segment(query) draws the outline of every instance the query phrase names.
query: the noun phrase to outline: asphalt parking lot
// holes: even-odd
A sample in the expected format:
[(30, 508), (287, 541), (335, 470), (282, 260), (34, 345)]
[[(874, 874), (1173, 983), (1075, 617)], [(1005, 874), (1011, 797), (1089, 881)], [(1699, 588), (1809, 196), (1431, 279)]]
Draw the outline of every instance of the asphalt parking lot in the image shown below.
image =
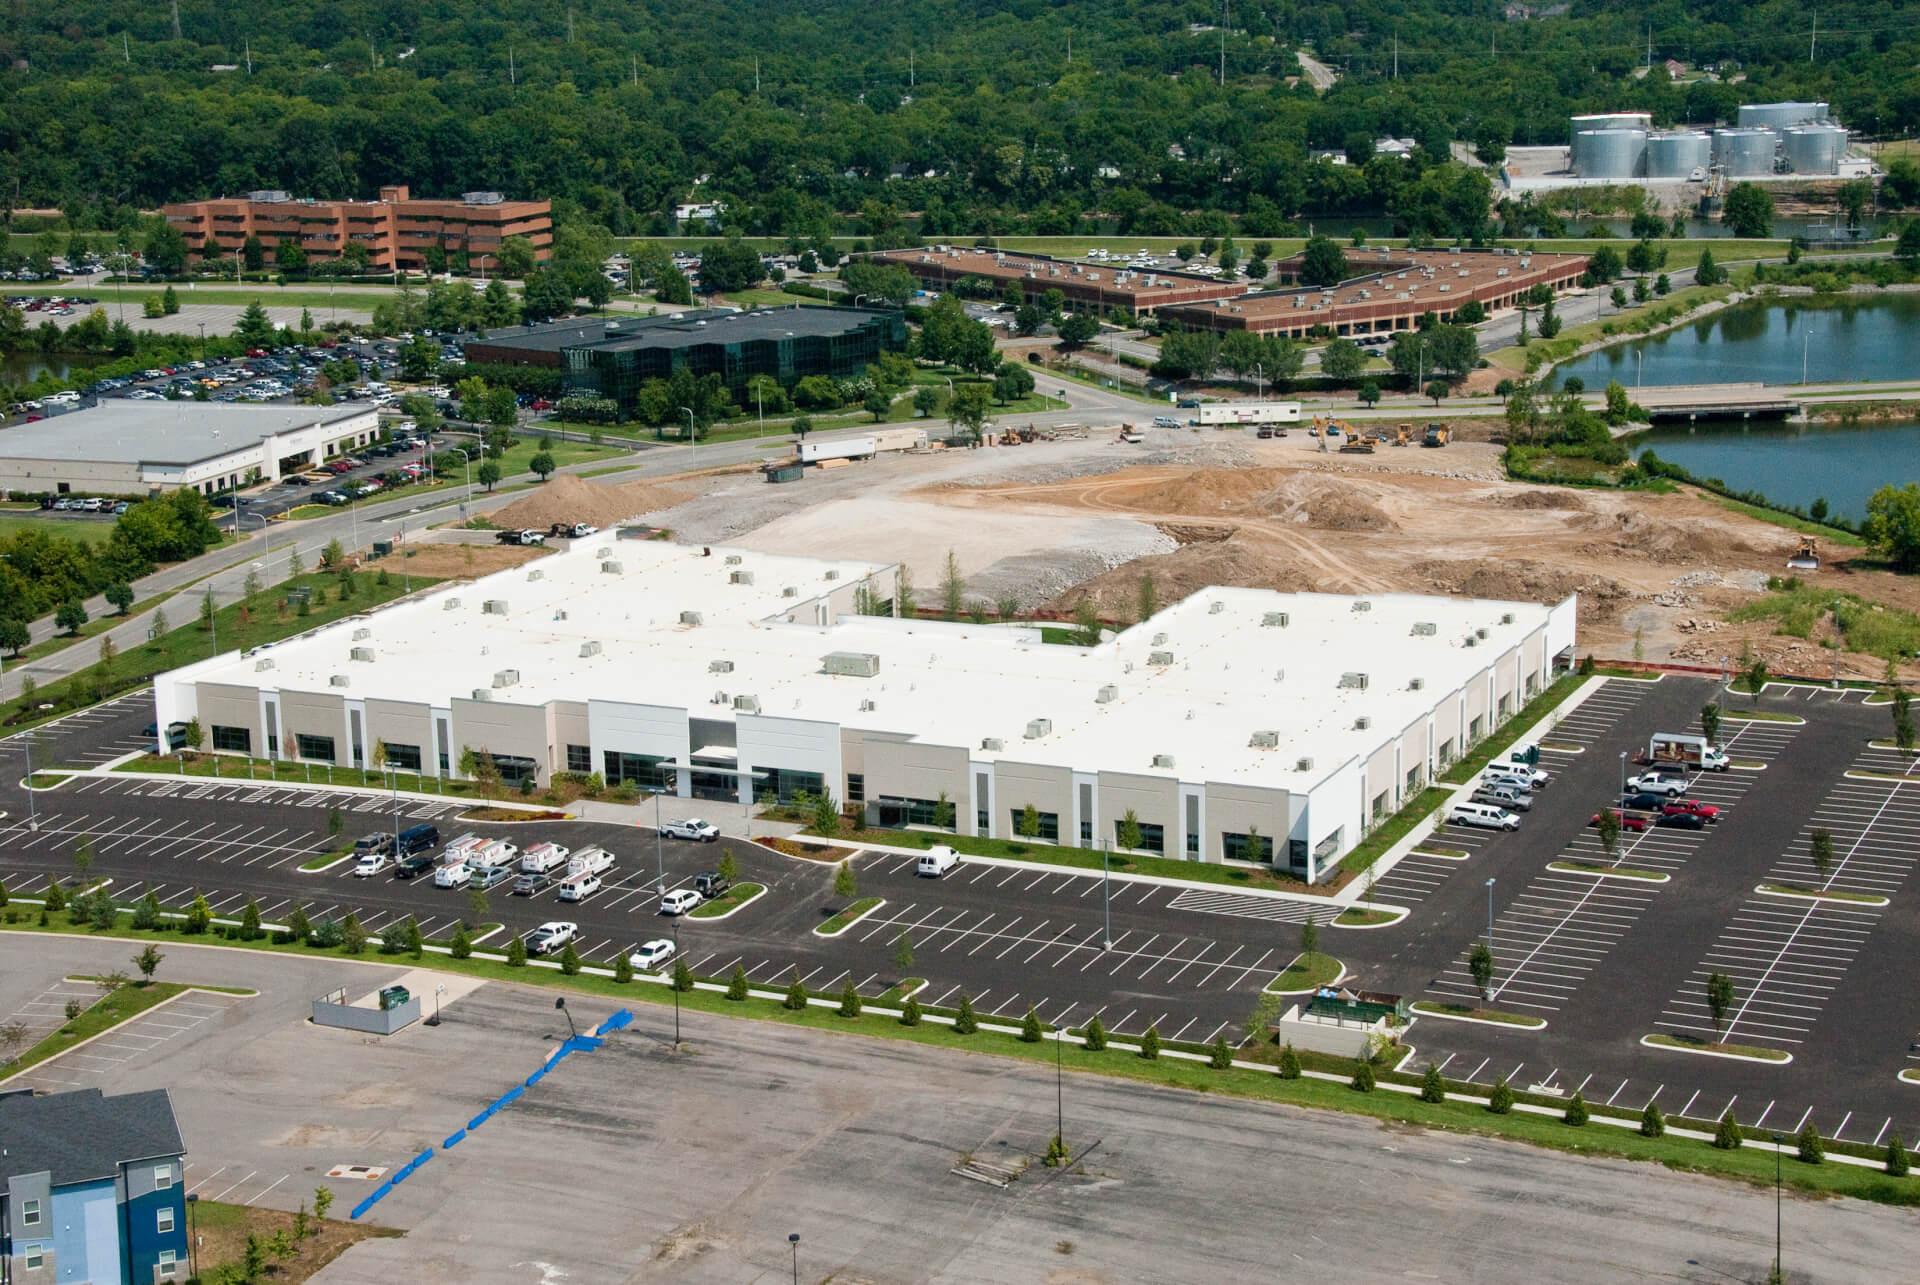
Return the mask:
[[(1913, 1058), (1920, 1002), (1904, 979), (1916, 932), (1907, 877), (1920, 834), (1920, 789), (1848, 772), (1905, 772), (1911, 760), (1866, 744), (1887, 729), (1886, 711), (1822, 689), (1770, 688), (1757, 707), (1807, 722), (1728, 720), (1722, 734), (1739, 767), (1691, 782), (1691, 794), (1722, 811), (1700, 831), (1659, 825), (1620, 836), (1619, 864), (1666, 876), (1660, 884), (1547, 868), (1550, 862), (1606, 862), (1589, 818), (1618, 797), (1623, 749), (1643, 748), (1651, 733), (1690, 728), (1715, 684), (1671, 676), (1659, 682), (1607, 681), (1547, 734), (1543, 763), (1556, 777), (1515, 834), (1450, 827), (1434, 840), (1457, 854), (1412, 854), (1373, 886), (1373, 900), (1412, 909), (1404, 924), (1356, 933), (1325, 927), (1320, 940), (1361, 986), (1420, 998), (1472, 1002), (1466, 955), (1493, 923), (1495, 1007), (1545, 1019), (1538, 1033), (1422, 1018), (1408, 1038), (1452, 1076), (1485, 1084), (1499, 1076), (1601, 1099), (1716, 1115), (1730, 1100), (1773, 1125), (1811, 1116), (1826, 1131), (1868, 1142), (1911, 1116), (1914, 1090), (1894, 1078)], [(1204, 1041), (1246, 1018), (1264, 983), (1294, 957), (1305, 917), (1330, 918), (1330, 908), (1213, 888), (1186, 889), (1080, 872), (966, 862), (944, 880), (916, 878), (914, 858), (869, 851), (855, 856), (860, 892), (884, 903), (834, 940), (811, 931), (844, 903), (832, 894), (832, 865), (785, 859), (753, 845), (656, 842), (651, 829), (569, 821), (507, 828), (459, 822), (459, 803), (386, 795), (292, 784), (88, 777), (34, 797), (38, 830), (25, 829), (25, 799), (10, 786), (0, 837), (0, 875), (15, 892), (71, 872), (73, 845), (91, 839), (95, 869), (128, 901), (149, 888), (176, 909), (202, 894), (225, 916), (255, 899), (270, 922), (301, 905), (313, 921), (354, 913), (374, 933), (412, 916), (433, 937), (476, 915), (468, 892), (351, 873), (351, 862), (308, 873), (298, 867), (327, 846), (327, 813), (342, 810), (347, 836), (431, 821), (447, 840), (466, 831), (610, 849), (618, 862), (603, 891), (583, 904), (491, 891), (483, 919), (504, 925), (491, 946), (551, 918), (578, 922), (582, 957), (604, 964), (648, 940), (672, 935), (695, 972), (723, 977), (738, 965), (755, 983), (881, 992), (905, 974), (928, 979), (924, 1001), (952, 1004), (964, 993), (984, 1015), (1082, 1024), (1097, 1013), (1111, 1031)], [(1787, 1066), (1710, 1059), (1640, 1045), (1648, 1033), (1703, 1034), (1705, 974), (1732, 975), (1737, 995), (1726, 1039), (1791, 1051)], [(97, 762), (151, 716), (130, 699), (68, 718), (37, 733), (35, 761)], [(660, 918), (657, 897), (714, 867), (725, 848), (768, 894), (723, 921)], [(1890, 899), (1887, 906), (1775, 897), (1757, 885), (1814, 878), (1806, 853), (1815, 827), (1835, 836), (1831, 888)], [(914, 955), (904, 971), (894, 960), (903, 933)]]

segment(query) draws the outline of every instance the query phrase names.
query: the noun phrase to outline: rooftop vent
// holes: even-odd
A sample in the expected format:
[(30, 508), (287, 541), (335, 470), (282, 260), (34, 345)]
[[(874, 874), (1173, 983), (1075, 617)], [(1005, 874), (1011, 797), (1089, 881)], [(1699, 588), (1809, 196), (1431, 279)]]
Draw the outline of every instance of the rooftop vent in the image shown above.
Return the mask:
[(1421, 677), (1413, 677), (1409, 683), (1409, 689), (1413, 691), (1419, 691), (1424, 689), (1425, 685), (1425, 680)]
[(701, 613), (697, 611), (682, 611), (679, 616), (679, 623), (688, 626), (697, 627), (703, 624), (703, 618)]
[(1000, 752), (1004, 750), (1004, 743), (1002, 739), (990, 737), (982, 740), (980, 748), (984, 751)]
[(1052, 728), (1050, 719), (1038, 718), (1030, 721), (1026, 726), (1024, 735), (1026, 739), (1037, 739), (1050, 735)]
[(1370, 612), (1372, 604), (1368, 601), (1364, 600), (1360, 600), (1353, 603), (1351, 609), (1354, 612), (1359, 613)]
[(623, 574), (623, 563), (618, 560), (603, 560), (600, 564), (601, 572), (607, 574)]
[(1488, 630), (1482, 626), (1474, 631), (1476, 639), (1485, 640), (1488, 636)]
[(472, 690), (471, 699), (475, 701), (486, 702), (492, 700), (492, 692), (488, 689), (481, 689), (477, 688)]
[(1096, 702), (1104, 704), (1117, 700), (1118, 692), (1117, 686), (1109, 684), (1099, 688), (1096, 695)]
[(1157, 768), (1171, 769), (1175, 767), (1174, 756), (1167, 754), (1155, 754), (1152, 759), (1152, 767)]
[(601, 642), (596, 640), (581, 642), (578, 654), (580, 658), (586, 658), (602, 654), (603, 647)]
[(729, 579), (731, 584), (742, 585), (753, 585), (756, 577), (752, 571), (739, 570), (731, 573)]
[(1262, 616), (1262, 627), (1287, 627), (1290, 622), (1290, 615), (1286, 612), (1267, 612)]
[(730, 673), (734, 671), (734, 661), (722, 659), (717, 659), (709, 662), (708, 673)]
[(1435, 636), (1437, 632), (1437, 625), (1433, 622), (1416, 621), (1412, 626), (1411, 632), (1412, 636)]
[(873, 712), (877, 707), (876, 702), (870, 698), (861, 700), (859, 704), (859, 709), (863, 712)]
[(1371, 719), (1367, 716), (1361, 716), (1355, 719), (1354, 729), (1364, 731), (1369, 729), (1371, 725)]
[(375, 649), (371, 647), (355, 647), (350, 650), (350, 660), (357, 662), (373, 662), (375, 658)]
[(732, 705), (737, 712), (756, 714), (760, 712), (761, 706), (758, 697), (753, 695), (738, 695), (733, 698)]
[(1368, 674), (1361, 672), (1348, 671), (1342, 674), (1336, 687), (1343, 689), (1350, 688), (1366, 690), (1368, 683)]
[(1500, 618), (1500, 624), (1507, 625), (1514, 623), (1515, 618), (1514, 613), (1503, 613)]
[(508, 615), (508, 604), (506, 600), (497, 599), (483, 601), (483, 614), (491, 614), (503, 616)]
[(526, 578), (528, 582), (532, 582), (541, 580), (545, 578), (545, 571), (537, 568), (529, 572)]
[(797, 598), (799, 593), (797, 586), (787, 586), (782, 589), (782, 598)]
[(831, 652), (822, 658), (822, 671), (830, 675), (869, 678), (877, 676), (880, 666), (879, 654), (847, 651)]
[(1314, 759), (1309, 756), (1299, 758), (1296, 762), (1295, 770), (1302, 772), (1312, 771), (1314, 767)]
[(839, 579), (841, 573), (836, 569), (829, 569), (824, 574), (824, 580), (831, 581)]
[(275, 663), (271, 657), (257, 660), (254, 667), (256, 672), (260, 672), (274, 669)]
[(1478, 640), (1473, 634), (1467, 634), (1464, 639), (1464, 646), (1471, 647), (1477, 646)]
[(1165, 645), (1168, 641), (1168, 634), (1164, 631), (1153, 634), (1151, 642), (1153, 646), (1157, 647)]
[(520, 679), (520, 672), (516, 669), (505, 669), (495, 672), (492, 678), (492, 687), (498, 689), (516, 685)]
[(1150, 652), (1147, 663), (1152, 666), (1171, 666), (1174, 662), (1174, 655), (1169, 651), (1158, 650)]
[(1225, 608), (1225, 602), (1218, 600), (1214, 600), (1209, 605), (1208, 610), (1208, 614), (1220, 614)]
[(709, 702), (714, 705), (724, 705), (728, 703), (730, 699), (729, 693), (723, 691), (716, 691)]
[(1278, 748), (1278, 733), (1274, 730), (1258, 730), (1252, 733), (1249, 743), (1249, 748), (1270, 749)]
[(342, 674), (336, 674), (329, 677), (329, 684), (332, 687), (343, 688), (350, 686), (350, 679), (348, 675)]
[(741, 564), (742, 560), (742, 555), (726, 555), (724, 561), (725, 565), (734, 566)]
[(462, 600), (458, 597), (451, 597), (446, 599), (443, 605), (443, 610), (454, 610), (460, 608), (462, 604)]
[(352, 641), (359, 641), (370, 638), (372, 632), (370, 628), (356, 628), (352, 634)]

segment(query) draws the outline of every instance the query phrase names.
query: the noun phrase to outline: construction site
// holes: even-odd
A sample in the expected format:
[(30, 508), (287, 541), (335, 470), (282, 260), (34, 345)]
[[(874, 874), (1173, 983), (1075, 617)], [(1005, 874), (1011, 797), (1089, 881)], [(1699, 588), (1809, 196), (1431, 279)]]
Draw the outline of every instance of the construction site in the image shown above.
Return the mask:
[(884, 454), (830, 468), (806, 467), (797, 482), (775, 486), (753, 465), (624, 488), (561, 478), (500, 514), (501, 523), (635, 519), (664, 528), (677, 540), (828, 557), (901, 561), (911, 573), (921, 609), (940, 606), (949, 557), (965, 581), (966, 612), (990, 619), (1009, 611), (1068, 619), (1085, 599), (1111, 624), (1136, 619), (1145, 579), (1163, 603), (1212, 585), (1337, 593), (1433, 593), (1550, 604), (1577, 594), (1580, 649), (1603, 659), (1716, 667), (1758, 658), (1777, 673), (1830, 674), (1878, 680), (1886, 661), (1823, 647), (1823, 637), (1775, 637), (1771, 622), (1728, 623), (1727, 612), (1764, 596), (1769, 577), (1809, 576), (1890, 607), (1920, 610), (1920, 587), (1871, 565), (1855, 570), (1860, 548), (1820, 547), (1818, 571), (1790, 566), (1805, 542), (1788, 530), (1747, 516), (1690, 487), (1668, 494), (1518, 483), (1506, 478), (1488, 423), (1422, 420), (1328, 433), (1320, 422), (1269, 429), (1072, 428), (1018, 445)]

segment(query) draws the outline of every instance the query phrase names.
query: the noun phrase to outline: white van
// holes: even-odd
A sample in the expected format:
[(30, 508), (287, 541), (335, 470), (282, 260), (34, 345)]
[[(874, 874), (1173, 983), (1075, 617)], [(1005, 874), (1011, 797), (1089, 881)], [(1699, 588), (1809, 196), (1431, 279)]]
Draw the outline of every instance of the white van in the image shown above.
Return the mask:
[(1509, 831), (1516, 831), (1520, 825), (1520, 819), (1503, 808), (1487, 804), (1465, 802), (1453, 805), (1448, 816), (1449, 823)]
[(600, 875), (611, 869), (614, 863), (613, 854), (599, 847), (588, 847), (581, 850), (570, 858), (567, 865), (567, 873), (569, 877), (581, 875)]
[(945, 845), (936, 845), (929, 849), (919, 860), (917, 866), (917, 875), (939, 878), (958, 865), (958, 854), (952, 847)]
[(464, 865), (469, 856), (487, 841), (471, 832), (464, 834), (448, 843), (439, 858), (439, 865)]
[(525, 873), (541, 874), (565, 864), (570, 856), (570, 849), (550, 842), (542, 842), (531, 846), (522, 853), (520, 868)]
[(468, 865), (478, 868), (510, 868), (520, 855), (517, 846), (504, 840), (492, 840), (478, 846), (469, 853), (466, 859)]
[(579, 873), (568, 876), (560, 885), (557, 894), (560, 901), (577, 902), (584, 901), (600, 889), (603, 883), (597, 874)]

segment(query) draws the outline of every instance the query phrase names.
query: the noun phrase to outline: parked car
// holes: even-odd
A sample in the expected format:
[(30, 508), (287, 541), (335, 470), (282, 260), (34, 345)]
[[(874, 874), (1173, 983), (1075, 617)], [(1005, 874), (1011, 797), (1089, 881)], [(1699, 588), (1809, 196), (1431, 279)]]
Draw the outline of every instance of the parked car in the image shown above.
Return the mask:
[(1483, 784), (1472, 793), (1470, 801), (1522, 812), (1531, 810), (1533, 801), (1530, 793), (1504, 785)]
[(640, 971), (658, 971), (675, 953), (674, 943), (669, 939), (656, 939), (641, 944), (630, 954), (629, 961), (633, 968)]
[(394, 866), (394, 877), (401, 880), (410, 880), (433, 871), (437, 862), (436, 856), (428, 852), (414, 852), (400, 859)]
[(357, 877), (368, 877), (377, 875), (383, 871), (389, 863), (385, 853), (373, 852), (360, 857), (352, 873)]
[(568, 921), (550, 921), (529, 932), (524, 939), (528, 954), (537, 956), (557, 953), (578, 936), (578, 925)]
[(705, 872), (696, 876), (693, 889), (705, 900), (710, 900), (723, 894), (731, 887), (731, 880), (720, 872)]
[(958, 853), (949, 845), (935, 845), (917, 860), (916, 875), (938, 878), (958, 866)]
[(440, 837), (436, 826), (429, 824), (420, 824), (401, 831), (398, 840), (398, 852), (404, 855), (409, 855), (419, 853), (438, 844)]
[(1629, 792), (1623, 796), (1622, 807), (1645, 811), (1658, 812), (1663, 809), (1668, 800), (1664, 794)]
[(1707, 823), (1704, 818), (1694, 813), (1685, 811), (1671, 812), (1663, 811), (1659, 818), (1659, 824), (1673, 828), (1696, 830), (1704, 829)]
[(666, 894), (662, 899), (660, 905), (660, 913), (669, 916), (682, 915), (701, 904), (701, 898), (699, 894), (690, 889), (677, 889)]
[[(1615, 808), (1614, 813), (1622, 830), (1634, 832), (1642, 832), (1647, 828), (1648, 818), (1640, 815), (1627, 813)], [(1597, 812), (1588, 824), (1596, 827), (1600, 824), (1601, 814)]]
[(575, 873), (567, 876), (560, 884), (557, 894), (559, 900), (573, 902), (584, 901), (602, 888), (602, 881), (598, 875), (589, 873)]
[(685, 820), (665, 823), (661, 828), (661, 832), (665, 837), (704, 842), (712, 842), (718, 839), (719, 833), (718, 827), (698, 818), (690, 818)]
[(513, 877), (512, 872), (505, 867), (498, 866), (480, 867), (473, 871), (468, 884), (470, 889), (487, 890)]
[(1656, 771), (1629, 778), (1626, 783), (1626, 791), (1647, 794), (1663, 795), (1669, 798), (1676, 798), (1687, 790), (1687, 780), (1682, 776)]
[(454, 889), (467, 887), (472, 880), (473, 869), (464, 862), (454, 864), (442, 864), (435, 874), (435, 887)]
[(556, 882), (551, 876), (543, 873), (523, 873), (516, 878), (509, 895), (522, 896), (534, 896), (553, 886)]
[(1681, 813), (1693, 815), (1707, 822), (1717, 822), (1720, 810), (1717, 806), (1694, 799), (1680, 798), (1668, 802), (1662, 809), (1663, 814), (1670, 816)]
[(376, 832), (361, 837), (355, 842), (354, 851), (357, 856), (365, 856), (370, 854), (389, 855), (393, 852), (393, 835), (383, 832)]
[(1483, 803), (1466, 802), (1454, 805), (1449, 812), (1449, 823), (1475, 827), (1514, 831), (1520, 827), (1520, 818), (1503, 808)]

